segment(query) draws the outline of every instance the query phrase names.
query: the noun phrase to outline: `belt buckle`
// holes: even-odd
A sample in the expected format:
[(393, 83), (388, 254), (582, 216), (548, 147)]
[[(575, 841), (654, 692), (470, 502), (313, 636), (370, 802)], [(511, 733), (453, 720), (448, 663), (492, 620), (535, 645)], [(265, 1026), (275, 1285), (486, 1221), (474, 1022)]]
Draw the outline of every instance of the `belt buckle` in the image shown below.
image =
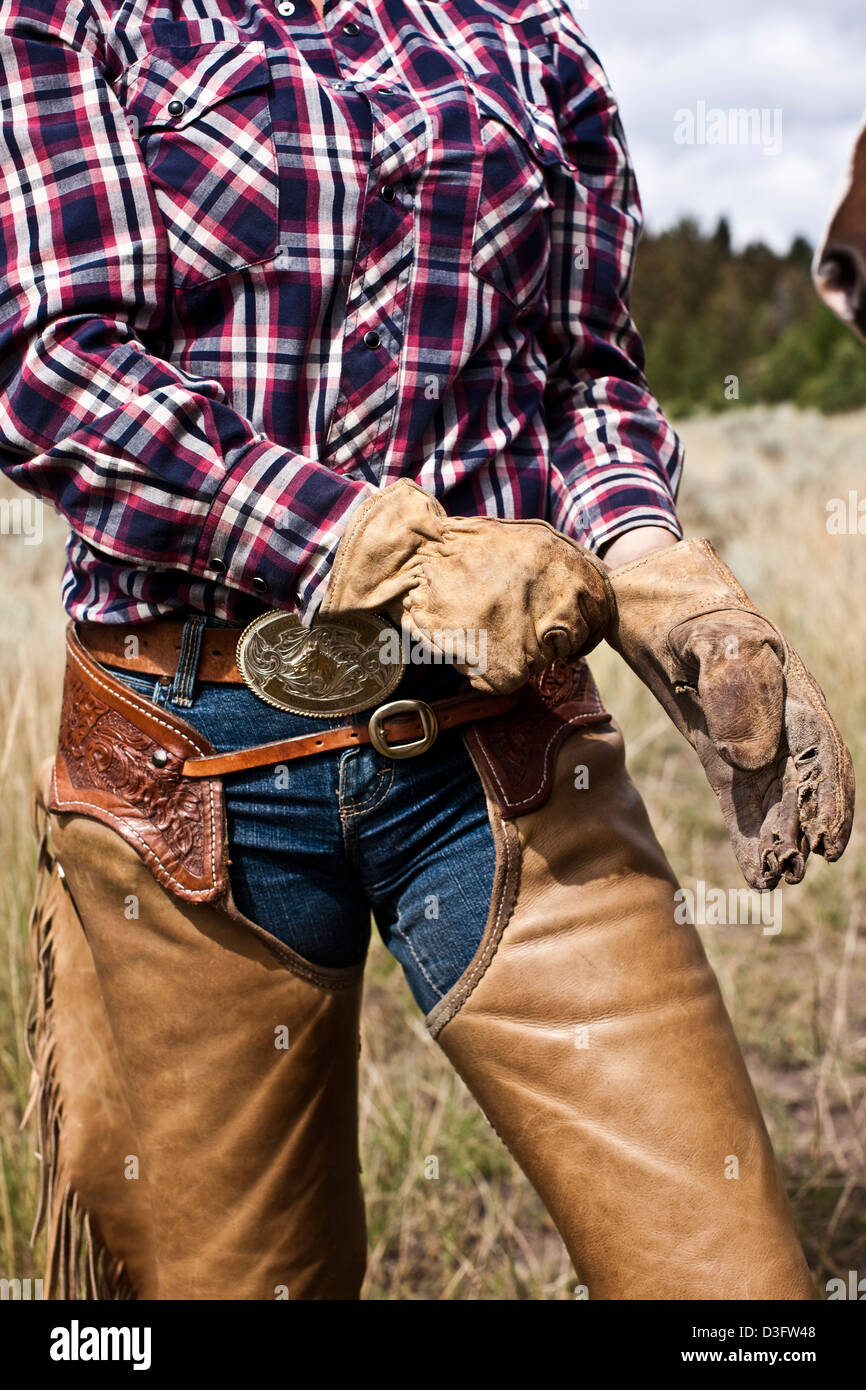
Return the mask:
[(371, 708), (395, 689), (404, 672), (403, 662), (384, 660), (384, 640), (400, 632), (387, 618), (357, 612), (334, 620), (316, 621), (306, 629), (295, 614), (280, 609), (260, 616), (246, 627), (237, 642), (236, 663), (246, 686), (264, 702), (280, 710), (322, 718), (348, 715)]
[[(434, 710), (424, 701), (417, 699), (404, 699), (387, 703), (375, 709), (367, 725), (372, 746), (380, 753), (393, 759), (403, 759), (417, 756), (431, 747), (437, 738), (439, 730), (438, 720)], [(385, 719), (397, 714), (410, 712), (419, 714), (422, 726), (422, 737), (411, 742), (400, 744), (390, 744), (386, 741), (382, 724)]]

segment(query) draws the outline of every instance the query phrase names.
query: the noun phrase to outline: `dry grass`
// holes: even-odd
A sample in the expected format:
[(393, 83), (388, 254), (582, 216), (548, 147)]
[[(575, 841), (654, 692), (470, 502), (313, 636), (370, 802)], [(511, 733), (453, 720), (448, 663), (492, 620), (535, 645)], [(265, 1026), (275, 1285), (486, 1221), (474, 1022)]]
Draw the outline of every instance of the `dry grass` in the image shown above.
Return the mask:
[[(368, 967), (362, 1062), (362, 1141), (370, 1230), (370, 1262), (365, 1297), (389, 1299), (555, 1299), (569, 1297), (575, 1281), (560, 1243), (537, 1199), (426, 1032), (399, 970), (377, 940)], [(812, 862), (803, 886), (783, 889), (784, 927), (779, 936), (764, 936), (758, 927), (703, 927), (702, 933), (740, 1036), (786, 1175), (811, 1264), (821, 1280), (866, 1266), (866, 952), (864, 926), (866, 887), (861, 814), (849, 852), (836, 867)], [(719, 546), (758, 605), (779, 622), (819, 678), (860, 769), (866, 752), (866, 583), (866, 537), (828, 535), (825, 503), (854, 489), (866, 499), (866, 414), (825, 419), (784, 409), (746, 411), (682, 426), (690, 460), (680, 506), (690, 533), (707, 535)], [(0, 1093), (0, 1274), (23, 1277), (40, 1272), (27, 1241), (37, 1191), (32, 1132), (18, 1134), (28, 1074), (22, 1027), (28, 986), (25, 937), (34, 850), (26, 815), (32, 769), (52, 748), (58, 707), (63, 619), (57, 596), (64, 528), (46, 515), (44, 545), (27, 547), (21, 538), (0, 536), (0, 765), (3, 793), (0, 905), (6, 948), (0, 972), (0, 1040), (4, 1065)], [(736, 888), (742, 883), (704, 775), (652, 699), (613, 654), (603, 649), (591, 661), (604, 697), (626, 730), (632, 770), (681, 882)], [(438, 1179), (425, 1176), (431, 1158), (438, 1161)]]

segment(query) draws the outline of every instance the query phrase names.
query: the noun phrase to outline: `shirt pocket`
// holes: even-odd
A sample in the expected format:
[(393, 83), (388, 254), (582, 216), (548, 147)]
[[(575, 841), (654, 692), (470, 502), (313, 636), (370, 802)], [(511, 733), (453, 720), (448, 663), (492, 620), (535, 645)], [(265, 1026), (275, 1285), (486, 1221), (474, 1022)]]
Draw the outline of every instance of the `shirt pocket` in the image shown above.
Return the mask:
[(137, 137), (168, 235), (175, 288), (188, 289), (207, 284), (245, 266), (273, 258), (279, 243), (279, 173), (271, 110), (271, 74), (265, 45), (257, 42), (217, 42), (176, 49), (156, 48), (129, 76), (125, 100), (126, 115)]
[(501, 78), (492, 74), (485, 81), (474, 78), (472, 83), (483, 147), (483, 169), (472, 247), (471, 270), (520, 308), (533, 304), (544, 286), (550, 253), (551, 213), (556, 201), (556, 178), (571, 167), (564, 153), (552, 114), (527, 103)]

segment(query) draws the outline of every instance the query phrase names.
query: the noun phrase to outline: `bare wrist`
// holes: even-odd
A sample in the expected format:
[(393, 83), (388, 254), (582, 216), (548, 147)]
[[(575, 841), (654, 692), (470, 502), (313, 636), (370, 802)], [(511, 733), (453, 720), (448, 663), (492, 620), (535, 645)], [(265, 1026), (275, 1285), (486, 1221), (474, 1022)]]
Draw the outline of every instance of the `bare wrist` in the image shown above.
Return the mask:
[(678, 544), (679, 538), (666, 528), (659, 526), (646, 526), (634, 528), (617, 537), (602, 551), (601, 557), (610, 570), (621, 566), (652, 552)]

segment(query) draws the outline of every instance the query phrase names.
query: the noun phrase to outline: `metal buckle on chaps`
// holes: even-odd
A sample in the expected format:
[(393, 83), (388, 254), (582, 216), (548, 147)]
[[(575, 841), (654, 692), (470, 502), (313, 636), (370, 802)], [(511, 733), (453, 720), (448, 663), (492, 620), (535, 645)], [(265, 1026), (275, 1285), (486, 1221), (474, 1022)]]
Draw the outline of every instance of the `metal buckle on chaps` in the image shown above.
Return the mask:
[(338, 621), (315, 621), (310, 628), (304, 628), (295, 614), (277, 610), (258, 617), (243, 631), (237, 645), (236, 662), (245, 683), (262, 701), (281, 710), (323, 718), (353, 714), (376, 705), (396, 688), (404, 672), (403, 662), (383, 659), (384, 640), (400, 630), (383, 617), (361, 614), (346, 615)]
[[(383, 705), (375, 710), (368, 723), (369, 736), (373, 747), (380, 753), (393, 759), (403, 759), (416, 756), (430, 748), (437, 738), (439, 730), (438, 721), (435, 711), (423, 701), (418, 699), (405, 699), (391, 702)], [(402, 713), (414, 713), (419, 716), (422, 728), (422, 738), (401, 744), (391, 744), (387, 742), (382, 725), (385, 719)]]

